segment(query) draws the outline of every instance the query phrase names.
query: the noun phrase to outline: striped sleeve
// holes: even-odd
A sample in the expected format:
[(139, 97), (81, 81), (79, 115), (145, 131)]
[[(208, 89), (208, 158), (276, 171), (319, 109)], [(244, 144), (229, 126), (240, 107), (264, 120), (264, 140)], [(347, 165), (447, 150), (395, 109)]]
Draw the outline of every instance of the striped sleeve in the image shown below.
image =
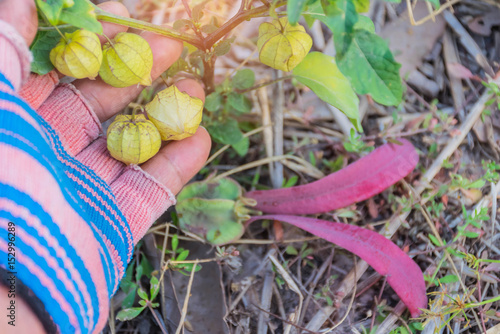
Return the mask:
[(105, 324), (109, 307), (109, 299), (117, 289), (125, 268), (132, 255), (134, 243), (130, 227), (119, 208), (109, 185), (87, 167), (66, 152), (55, 131), (27, 104), (16, 93), (26, 76), (26, 47), (2, 33), (0, 37), (0, 266), (8, 272), (14, 273), (15, 277), (35, 293), (58, 328), (61, 333), (88, 333), (99, 332)]

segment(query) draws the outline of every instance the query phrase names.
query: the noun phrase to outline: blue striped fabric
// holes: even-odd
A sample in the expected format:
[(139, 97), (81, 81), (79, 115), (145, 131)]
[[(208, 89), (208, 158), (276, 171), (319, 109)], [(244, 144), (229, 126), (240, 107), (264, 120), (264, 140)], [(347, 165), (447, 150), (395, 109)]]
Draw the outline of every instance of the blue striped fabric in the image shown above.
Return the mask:
[[(133, 250), (133, 240), (129, 225), (119, 209), (108, 185), (91, 170), (69, 155), (64, 149), (54, 130), (23, 101), (10, 90), (0, 92), (0, 100), (11, 102), (21, 107), (38, 122), (44, 133), (40, 133), (36, 128), (20, 116), (10, 110), (0, 109), (0, 143), (14, 147), (36, 159), (57, 181), (67, 203), (89, 224), (100, 247), (101, 262), (110, 266), (104, 269), (108, 299), (116, 292), (125, 267), (131, 258)], [(30, 196), (6, 184), (0, 183), (0, 199), (8, 199), (25, 208), (40, 220), (66, 252), (67, 256), (81, 276), (91, 297), (91, 305), (86, 305), (83, 301), (84, 309), (79, 306), (76, 299), (84, 300), (84, 296), (73, 281), (77, 295), (73, 294), (57, 276), (42, 255), (21, 239), (16, 238), (16, 249), (30, 259), (51, 278), (64, 298), (75, 311), (81, 332), (92, 332), (93, 328), (88, 327), (89, 321), (96, 325), (99, 317), (98, 293), (88, 269), (93, 263), (84, 263), (70, 243), (60, 231), (53, 218), (43, 208), (43, 204), (35, 202)], [(19, 260), (16, 264), (17, 277), (37, 294), (63, 333), (79, 331), (70, 324), (68, 315), (40, 281), (40, 277), (30, 271), (25, 263)], [(48, 237), (29, 225), (22, 219), (5, 210), (0, 205), (0, 221), (14, 221), (17, 229), (34, 238), (50, 255), (67, 276), (71, 277), (70, 271), (49, 244)], [(7, 254), (0, 249), (0, 266), (7, 268)], [(8, 242), (3, 223), (0, 227), (0, 242)], [(12, 85), (0, 72), (0, 81), (12, 89)], [(111, 250), (107, 246), (111, 244), (118, 255), (118, 264)], [(94, 311), (93, 319), (87, 319), (89, 309)]]

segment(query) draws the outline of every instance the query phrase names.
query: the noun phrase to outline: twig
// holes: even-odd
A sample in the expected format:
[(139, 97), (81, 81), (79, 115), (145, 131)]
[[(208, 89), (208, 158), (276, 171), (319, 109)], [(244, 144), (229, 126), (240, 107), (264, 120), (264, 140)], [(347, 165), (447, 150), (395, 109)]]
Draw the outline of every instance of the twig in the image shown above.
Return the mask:
[(162, 323), (160, 319), (158, 316), (155, 311), (155, 309), (153, 309), (149, 301), (147, 305), (153, 316), (154, 318), (160, 328), (162, 333), (164, 334), (168, 334), (166, 330), (163, 321)]
[(459, 40), (465, 48), (474, 58), (477, 62), (489, 76), (493, 77), (495, 74), (491, 66), (479, 47), (472, 37), (469, 34), (454, 15), (448, 11), (444, 11), (444, 17), (448, 24), (454, 31), (459, 37)]
[(299, 297), (299, 304), (294, 319), (295, 320), (294, 325), (298, 325), (298, 319), (299, 321), (304, 298), (299, 288), (288, 272), (284, 269), (280, 263), (275, 257), (271, 255), (269, 258), (273, 263), (274, 264), (276, 269), (283, 278), (291, 290), (295, 292)]
[(412, 7), (411, 2), (410, 0), (406, 0), (411, 24), (415, 26), (420, 25), (439, 14), (448, 8), (449, 8), (453, 5), (461, 1), (462, 0), (454, 0), (450, 1), (445, 4), (441, 5), (441, 7), (425, 17), (417, 21), (415, 21), (415, 19), (413, 15), (413, 11)]
[(182, 0), (183, 5), (188, 16), (188, 17), (192, 19), (192, 13), (190, 8), (187, 2), (187, 0)]
[[(254, 17), (257, 17), (266, 13), (269, 11), (269, 7), (265, 5), (259, 7), (236, 14), (235, 16), (225, 23), (218, 29), (213, 33), (206, 37), (204, 44), (204, 48), (205, 50), (209, 49), (218, 41), (222, 38), (230, 31), (244, 21)], [(277, 8), (286, 5), (286, 0), (281, 0), (275, 3), (275, 8)]]
[[(263, 285), (261, 293), (261, 308), (266, 311), (269, 311), (271, 305), (272, 293), (272, 285), (274, 278), (274, 272), (272, 271), (272, 267), (269, 263), (265, 275)], [(266, 334), (268, 327), (267, 321), (268, 322), (267, 313), (260, 313), (258, 317), (257, 334)]]
[(291, 79), (293, 79), (293, 75), (289, 75), (285, 76), (281, 76), (275, 79), (263, 82), (252, 87), (247, 89), (241, 90), (237, 90), (237, 92), (242, 94), (245, 93), (255, 90), (283, 81)]
[[(277, 86), (275, 86), (274, 95), (276, 99), (273, 105), (271, 116), (273, 131), (273, 155), (279, 156), (284, 154), (283, 145), (283, 131), (284, 97), (283, 82), (279, 80)], [(273, 188), (279, 188), (282, 186), (284, 177), (283, 174), (283, 165), (279, 161), (275, 161), (272, 173), (270, 176)], [(274, 71), (274, 72), (278, 79), (284, 75), (281, 71)]]
[(289, 155), (283, 155), (281, 156), (275, 156), (266, 158), (239, 166), (238, 167), (214, 177), (213, 180), (216, 181), (220, 179), (239, 172), (256, 167), (267, 164), (271, 162), (280, 161), (285, 159), (289, 159), (300, 163), (306, 166), (311, 166), (308, 162), (302, 159), (295, 156)]
[[(352, 296), (345, 314), (341, 320), (335, 325), (328, 329), (324, 332), (325, 334), (330, 332), (342, 324), (346, 319), (351, 309), (356, 295), (357, 285), (355, 284), (352, 292)], [(356, 282), (358, 278), (359, 280), (359, 276), (356, 273), (356, 269), (357, 261), (355, 256), (354, 258), (354, 279)]]
[(257, 305), (254, 304), (252, 305), (261, 311), (266, 313), (278, 319), (279, 319), (285, 323), (289, 324), (299, 329), (308, 333), (315, 334), (319, 334), (315, 331), (312, 331), (302, 327), (296, 325), (292, 322), (282, 318), (279, 316), (263, 309)]
[(175, 334), (180, 334), (184, 325), (184, 323), (187, 313), (188, 305), (190, 297), (191, 290), (194, 277), (194, 275), (197, 265), (197, 261), (195, 261), (195, 263), (192, 268), (186, 292), (184, 303), (182, 310), (180, 322)]

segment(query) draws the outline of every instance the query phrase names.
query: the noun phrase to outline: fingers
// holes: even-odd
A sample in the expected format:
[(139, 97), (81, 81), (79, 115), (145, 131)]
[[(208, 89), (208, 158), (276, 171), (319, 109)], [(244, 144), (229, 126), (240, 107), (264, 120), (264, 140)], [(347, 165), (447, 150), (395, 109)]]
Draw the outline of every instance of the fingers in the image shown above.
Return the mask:
[[(100, 137), (89, 145), (89, 146), (76, 156), (78, 160), (93, 169), (96, 173), (100, 177), (109, 184), (113, 183), (118, 176), (122, 173), (126, 166), (125, 164), (112, 158), (107, 148), (105, 137)], [(200, 99), (204, 100), (204, 92), (199, 82), (189, 79), (179, 81), (176, 85), (178, 89)], [(162, 168), (162, 158), (157, 158), (161, 154), (170, 154), (168, 149), (165, 153), (165, 148), (149, 161), (160, 159), (151, 166), (146, 167), (148, 172), (152, 171), (152, 174), (160, 180), (164, 179), (162, 172), (169, 173), (171, 172)], [(171, 187), (166, 179), (163, 185), (169, 188)], [(203, 163), (200, 164), (200, 169), (207, 157), (202, 157)], [(176, 142), (170, 142), (166, 147), (176, 144)], [(210, 138), (203, 140), (210, 144)]]
[(119, 207), (129, 223), (135, 244), (142, 238), (154, 221), (160, 217), (170, 205), (175, 204), (174, 194), (178, 193), (184, 184), (196, 174), (205, 162), (210, 150), (210, 138), (206, 130), (200, 127), (195, 135), (181, 141), (170, 143), (160, 151), (157, 155), (142, 166), (142, 170), (137, 167), (131, 166), (127, 167), (117, 180), (111, 184), (111, 188), (117, 200)]
[[(105, 121), (128, 105), (142, 90), (144, 86), (132, 86), (124, 88), (116, 88), (109, 85), (98, 78), (97, 80), (90, 80), (86, 79), (75, 82), (75, 86), (80, 90), (82, 94), (89, 102), (101, 122)], [(153, 33), (146, 32), (140, 35), (145, 38), (151, 47), (153, 54), (153, 68), (151, 74), (153, 81), (157, 78), (165, 71), (180, 57), (183, 47), (182, 43)]]
[[(115, 24), (107, 22), (102, 22), (103, 31), (103, 35), (99, 36), (101, 44), (103, 44), (107, 42), (106, 36), (111, 39), (117, 34), (121, 32), (126, 32), (128, 29), (128, 27)], [(117, 15), (129, 18), (130, 15), (127, 9), (123, 4), (119, 2), (109, 1), (110, 2), (105, 2), (98, 5), (98, 7), (105, 11)]]
[[(155, 220), (171, 205), (175, 203), (175, 194), (200, 170), (207, 158), (210, 151), (211, 141), (209, 134), (204, 128), (200, 127), (194, 136), (185, 139), (181, 141), (172, 142), (162, 148), (157, 155), (142, 165), (142, 170), (130, 166), (111, 184), (111, 188), (117, 200), (119, 206), (129, 223), (135, 244), (141, 239)], [(204, 93), (202, 88), (195, 80), (183, 80), (177, 83), (179, 90), (204, 100)]]
[(182, 92), (184, 92), (193, 97), (195, 97), (200, 98), (204, 103), (205, 99), (205, 93), (203, 88), (196, 80), (190, 79), (182, 79), (184, 80), (180, 80), (174, 85)]
[(151, 175), (162, 184), (170, 189), (176, 195), (188, 181), (200, 170), (207, 158), (210, 151), (211, 141), (209, 134), (204, 128), (200, 127), (194, 136), (185, 139), (181, 141), (173, 142), (161, 149), (159, 153), (152, 159), (142, 165), (142, 169)]
[(30, 45), (36, 35), (38, 24), (36, 8), (34, 0), (18, 0), (14, 1), (0, 1), (0, 19), (12, 25), (20, 34), (24, 39), (27, 45)]

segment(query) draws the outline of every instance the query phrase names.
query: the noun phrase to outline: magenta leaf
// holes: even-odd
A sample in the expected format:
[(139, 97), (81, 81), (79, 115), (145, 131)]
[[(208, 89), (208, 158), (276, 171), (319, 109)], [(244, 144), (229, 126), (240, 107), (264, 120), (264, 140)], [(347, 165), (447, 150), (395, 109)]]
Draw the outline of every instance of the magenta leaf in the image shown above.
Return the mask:
[(380, 274), (387, 277), (387, 281), (411, 312), (412, 317), (417, 317), (427, 306), (426, 288), (422, 271), (413, 260), (390, 240), (375, 232), (355, 226), (347, 224), (303, 217), (283, 215), (265, 215), (251, 218), (247, 223), (262, 219), (277, 220), (291, 224), (337, 245), (357, 255), (364, 260)]
[(335, 210), (369, 198), (379, 193), (408, 175), (415, 167), (418, 161), (418, 154), (411, 143), (403, 139), (398, 139), (402, 144), (386, 144), (378, 148), (371, 153), (341, 170), (309, 184), (287, 188), (246, 192), (245, 197), (256, 199), (257, 205), (254, 209), (267, 213), (284, 214), (315, 214)]

